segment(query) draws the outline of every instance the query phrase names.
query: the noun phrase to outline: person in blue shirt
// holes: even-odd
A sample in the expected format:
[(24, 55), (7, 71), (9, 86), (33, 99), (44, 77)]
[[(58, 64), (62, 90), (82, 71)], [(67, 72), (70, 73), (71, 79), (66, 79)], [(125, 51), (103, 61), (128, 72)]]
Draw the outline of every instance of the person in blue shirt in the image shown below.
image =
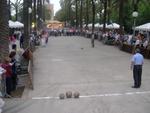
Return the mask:
[(131, 70), (133, 70), (133, 76), (134, 82), (134, 86), (131, 87), (133, 88), (140, 88), (141, 84), (142, 71), (142, 67), (144, 62), (144, 58), (142, 54), (140, 54), (140, 49), (137, 48), (135, 51), (135, 53), (132, 57), (131, 62)]

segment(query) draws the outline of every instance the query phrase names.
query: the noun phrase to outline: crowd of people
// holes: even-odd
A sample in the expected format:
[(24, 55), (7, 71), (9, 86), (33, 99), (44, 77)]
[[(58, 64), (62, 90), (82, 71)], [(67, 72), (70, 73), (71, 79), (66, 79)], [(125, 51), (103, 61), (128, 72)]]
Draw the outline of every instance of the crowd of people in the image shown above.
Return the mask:
[[(15, 91), (17, 87), (18, 80), (16, 66), (16, 61), (15, 57), (16, 53), (15, 51), (11, 51), (8, 57), (6, 57), (2, 60), (1, 58), (0, 61), (0, 85), (1, 95), (2, 97), (11, 98), (12, 96), (12, 91)], [(2, 112), (2, 107), (3, 107), (5, 102), (0, 98), (0, 113)]]
[[(23, 48), (24, 40), (24, 34), (20, 32), (16, 32), (18, 33), (15, 33), (9, 37), (10, 41), (10, 48), (9, 55), (6, 57), (2, 59), (0, 59), (0, 75), (1, 81), (0, 79), (1, 85), (1, 89), (2, 95), (0, 95), (4, 97), (11, 98), (12, 96), (12, 91), (15, 91), (17, 87), (18, 80), (17, 73), (18, 75), (17, 69), (18, 63), (22, 61), (20, 61), (22, 56), (25, 51)], [(43, 29), (39, 35), (35, 35), (33, 32), (30, 36), (29, 44), (34, 46), (34, 44), (37, 36), (38, 37), (40, 38), (40, 43), (42, 47), (45, 47), (48, 42), (48, 32), (47, 32), (44, 30)], [(16, 49), (20, 48), (19, 49), (19, 50)], [(3, 85), (3, 89), (2, 87)]]
[[(17, 51), (17, 49), (16, 51), (18, 45), (16, 44), (16, 40), (19, 40), (19, 48), (23, 48), (24, 40), (24, 34), (21, 32), (17, 32), (12, 35), (9, 37), (10, 41), (11, 50), (8, 58), (7, 56), (0, 64), (0, 69), (4, 71), (1, 72), (1, 77), (4, 78), (5, 78), (6, 86), (6, 92), (5, 96), (10, 97), (11, 97), (11, 92), (16, 89), (17, 81), (17, 75), (16, 66), (17, 58), (16, 60)], [(134, 45), (146, 48), (150, 47), (150, 44), (148, 38), (145, 37), (144, 34), (140, 33), (137, 36), (133, 37), (130, 35), (122, 35), (122, 36), (117, 33), (118, 32), (113, 31), (109, 31), (105, 33), (99, 32), (98, 33), (98, 37), (100, 37), (100, 40), (111, 41), (112, 43), (116, 43), (120, 42), (122, 43), (126, 43), (130, 45)], [(52, 32), (57, 32), (55, 31), (42, 30), (41, 32), (36, 33), (32, 32), (32, 33), (30, 36), (30, 43), (35, 44), (36, 46), (37, 41), (43, 47), (45, 47), (47, 45), (48, 41), (48, 37), (54, 33)], [(64, 30), (59, 31), (61, 35), (65, 35), (69, 36), (76, 35), (80, 34), (80, 31), (75, 29), (62, 29)], [(84, 34), (89, 33), (86, 31), (82, 31), (86, 33)]]
[[(150, 42), (149, 37), (142, 32), (137, 33), (137, 34), (136, 36), (125, 34), (121, 35), (115, 31), (111, 30), (112, 31), (108, 31), (104, 33), (100, 31), (95, 33), (95, 34), (98, 38), (100, 40), (104, 40), (102, 41), (106, 44), (118, 44), (118, 43), (131, 45), (134, 46), (142, 47), (146, 49), (150, 49)], [(86, 31), (86, 34), (88, 34), (88, 31)]]
[(9, 57), (5, 57), (3, 61), (2, 59), (0, 63), (1, 73), (0, 71), (1, 75), (1, 83), (2, 81), (5, 85), (6, 86), (2, 89), (4, 89), (2, 96), (4, 97), (8, 97), (8, 98), (12, 97), (11, 94), (12, 91), (16, 90), (17, 80), (18, 80), (17, 76), (16, 65), (16, 61), (15, 57), (16, 53), (17, 52), (13, 51), (9, 54)]
[(73, 27), (69, 28), (57, 29), (52, 29), (48, 30), (50, 36), (71, 36), (80, 35), (80, 30), (78, 29), (76, 29)]

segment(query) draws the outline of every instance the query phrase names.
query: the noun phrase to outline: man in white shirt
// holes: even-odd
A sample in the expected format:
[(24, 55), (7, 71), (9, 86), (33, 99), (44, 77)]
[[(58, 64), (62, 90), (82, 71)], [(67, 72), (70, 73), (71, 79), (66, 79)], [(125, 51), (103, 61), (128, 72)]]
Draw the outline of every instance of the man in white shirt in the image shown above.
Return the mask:
[(140, 88), (141, 84), (142, 69), (143, 64), (144, 62), (144, 58), (142, 54), (140, 54), (140, 50), (138, 48), (137, 50), (136, 48), (135, 53), (133, 56), (131, 60), (131, 68), (133, 71), (134, 86), (131, 87), (134, 88)]

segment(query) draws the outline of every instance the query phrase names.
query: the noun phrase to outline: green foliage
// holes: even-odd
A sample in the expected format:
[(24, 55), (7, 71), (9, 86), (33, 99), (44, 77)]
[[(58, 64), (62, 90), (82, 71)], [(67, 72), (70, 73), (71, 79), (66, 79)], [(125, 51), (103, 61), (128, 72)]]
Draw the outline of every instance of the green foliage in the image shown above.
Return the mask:
[(66, 16), (64, 11), (65, 10), (61, 9), (56, 13), (55, 18), (56, 19), (54, 20), (65, 21), (65, 17), (66, 19), (65, 15)]
[(46, 20), (50, 20), (51, 18), (51, 14), (50, 9), (49, 11), (46, 7), (45, 10), (45, 18)]
[(129, 3), (124, 5), (126, 6), (123, 8), (125, 8), (124, 13), (124, 15), (125, 13), (123, 22), (124, 28), (124, 30), (127, 32), (131, 32), (132, 30), (133, 21), (132, 12), (133, 12), (132, 9), (133, 8), (130, 2)]
[(142, 4), (144, 3), (140, 3), (139, 6), (139, 15), (137, 19), (137, 23), (138, 25), (143, 24), (150, 22), (150, 5), (147, 3)]
[(20, 18), (22, 17), (18, 14), (23, 10), (23, 4), (22, 0), (14, 0), (16, 1), (12, 0), (10, 1), (11, 9), (11, 10), (15, 12), (15, 17), (16, 15), (15, 19), (16, 18), (15, 20), (18, 20), (18, 16)]
[[(75, 15), (75, 11), (72, 11), (71, 7), (68, 6), (68, 3), (71, 3), (71, 5), (75, 6), (75, 0), (60, 0), (61, 6), (61, 10), (59, 10), (56, 14), (56, 19), (62, 21), (73, 21), (74, 18), (70, 18), (76, 16)], [(138, 0), (137, 4), (136, 5), (138, 9), (139, 15), (137, 19), (136, 25), (144, 24), (145, 23), (150, 22), (150, 5), (150, 0)], [(125, 31), (130, 32), (132, 31), (133, 21), (132, 12), (134, 11), (134, 7), (133, 0), (124, 0), (124, 9), (122, 13), (124, 14), (123, 24)], [(110, 4), (108, 4), (109, 8), (110, 16), (110, 21), (111, 19), (113, 23), (114, 22), (119, 23), (119, 4), (121, 0), (109, 0)], [(101, 14), (102, 9), (104, 9), (104, 4), (103, 6), (102, 0), (97, 0), (96, 5), (96, 16), (95, 20), (96, 24), (98, 22), (102, 23), (103, 21), (103, 17), (102, 17), (99, 19), (97, 15), (98, 13), (101, 17), (102, 16), (102, 12)], [(89, 20), (88, 22), (91, 23), (92, 21), (92, 7), (91, 0), (89, 0), (89, 4), (90, 3), (88, 8)], [(86, 19), (86, 1), (88, 0), (83, 0), (83, 18)], [(78, 0), (78, 18), (80, 18), (80, 1), (82, 0)], [(69, 19), (68, 16), (68, 12), (70, 12), (70, 17)]]

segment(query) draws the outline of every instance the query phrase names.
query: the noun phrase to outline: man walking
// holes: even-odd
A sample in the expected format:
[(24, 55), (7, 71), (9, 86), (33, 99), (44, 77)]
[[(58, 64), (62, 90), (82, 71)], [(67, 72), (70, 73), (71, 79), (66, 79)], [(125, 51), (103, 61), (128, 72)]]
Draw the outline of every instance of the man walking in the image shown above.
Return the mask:
[(131, 68), (133, 71), (134, 86), (131, 87), (133, 88), (140, 88), (141, 84), (142, 70), (142, 66), (144, 62), (144, 59), (142, 54), (140, 54), (140, 49), (136, 49), (135, 52), (135, 54), (133, 56), (131, 60)]
[(91, 43), (93, 49), (95, 46), (94, 42), (95, 38), (93, 33), (92, 32)]

